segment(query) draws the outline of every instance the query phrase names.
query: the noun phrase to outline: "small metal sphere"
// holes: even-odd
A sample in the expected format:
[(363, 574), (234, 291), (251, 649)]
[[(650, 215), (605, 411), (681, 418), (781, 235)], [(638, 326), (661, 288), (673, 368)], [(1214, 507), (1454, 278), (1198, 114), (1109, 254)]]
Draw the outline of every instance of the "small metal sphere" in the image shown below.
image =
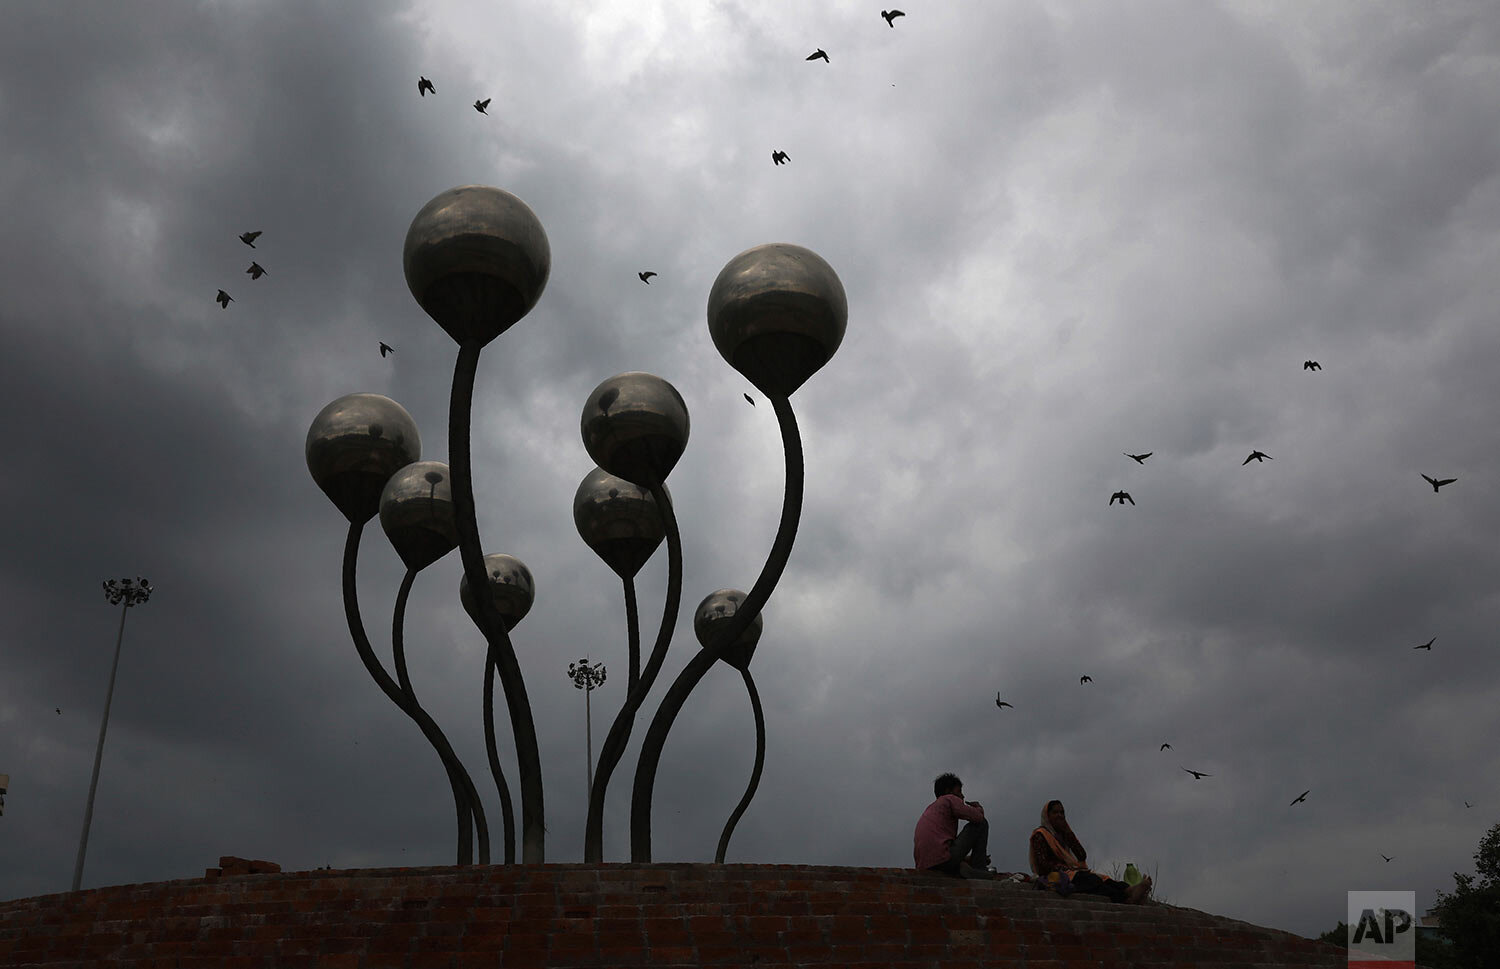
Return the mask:
[(776, 242), (746, 250), (729, 261), (715, 280), (708, 299), (707, 315), (711, 338), (722, 356), (766, 395), (788, 397), (831, 358), (844, 337), (848, 313), (846, 293), (837, 275), (827, 262), (808, 248)]
[(651, 492), (637, 485), (597, 467), (584, 478), (576, 492), (573, 504), (573, 517), (580, 536), (593, 551), (624, 580), (633, 577), (661, 544), (665, 534), (662, 519)]
[(441, 558), (458, 545), (449, 467), (444, 462), (420, 461), (408, 465), (391, 476), (380, 495), (379, 512), (381, 525), (391, 543), (409, 569), (420, 570)]
[[(713, 640), (716, 633), (730, 621), (746, 598), (746, 593), (733, 589), (720, 589), (705, 597), (695, 611), (693, 623), (694, 632), (702, 647), (707, 647)], [(764, 627), (763, 613), (758, 613), (736, 642), (725, 650), (721, 658), (735, 668), (743, 671), (747, 669)]]
[(684, 400), (670, 383), (654, 375), (640, 372), (626, 372), (607, 379), (594, 389), (583, 408), (581, 430), (585, 449), (597, 465), (609, 473), (646, 487), (653, 482), (664, 481), (684, 451), (689, 435), (689, 415)]
[(421, 209), (411, 223), (404, 243), (403, 266), (409, 289), (422, 308), (461, 345), (472, 341), (484, 346), (527, 314), (537, 302), (550, 275), (550, 247), (544, 229), (534, 212), (519, 198), (498, 188), (472, 185), (453, 188), (438, 194)]
[(392, 474), (420, 458), (421, 440), (415, 421), (401, 405), (387, 397), (367, 392), (343, 396), (323, 408), (313, 421), (306, 438), (305, 453), (307, 465), (315, 481), (353, 525), (366, 522), (379, 511), (381, 493)]
[[(531, 572), (521, 560), (507, 554), (493, 553), (483, 557), (492, 600), (503, 621), (506, 630), (510, 631), (528, 613), (534, 602), (535, 586)], [(480, 623), (475, 601), (465, 576), (461, 579), (459, 591), (461, 603), (477, 627)]]

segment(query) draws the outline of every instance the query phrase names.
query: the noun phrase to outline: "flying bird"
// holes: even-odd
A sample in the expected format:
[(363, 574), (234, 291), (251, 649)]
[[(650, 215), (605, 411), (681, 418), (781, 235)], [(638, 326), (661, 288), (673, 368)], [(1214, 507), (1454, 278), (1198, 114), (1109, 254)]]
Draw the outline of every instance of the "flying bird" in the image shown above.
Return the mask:
[(645, 271), (637, 273), (642, 282), (649, 285), (651, 279), (649, 278), (659, 274), (653, 271)]
[(886, 21), (890, 27), (894, 27), (894, 18), (905, 16), (904, 12), (899, 10), (891, 10), (889, 11), (881, 11), (881, 15)]
[(825, 50), (819, 48), (805, 59), (809, 61), (817, 59), (823, 59), (827, 63), (831, 63)]
[(1423, 649), (1431, 651), (1432, 647), (1435, 642), (1435, 636), (1426, 643), (1413, 647), (1414, 650), (1421, 650)]
[(777, 150), (773, 150), (772, 157), (774, 164), (779, 166), (789, 161), (789, 156), (783, 151)]
[(425, 97), (426, 93), (430, 92), (435, 94), (435, 88), (430, 80), (424, 76), (420, 76), (418, 84), (419, 96)]
[(1272, 457), (1258, 450), (1253, 450), (1249, 456), (1242, 463), (1242, 467), (1247, 464), (1252, 460), (1263, 463), (1263, 460)]
[(476, 100), (473, 105), (474, 107), (479, 113), (488, 115), (486, 109), (493, 98), (488, 98), (483, 100)]
[(1394, 859), (1392, 857), (1383, 855), (1381, 852), (1380, 855), (1384, 860), (1387, 863), (1391, 862)]
[(228, 295), (224, 290), (220, 289), (215, 298), (222, 308), (226, 309), (229, 302), (233, 301), (233, 298)]
[(753, 406), (755, 405), (754, 399), (747, 393), (743, 395), (747, 401)]
[(258, 279), (261, 276), (267, 274), (267, 271), (262, 267), (256, 261), (252, 261), (251, 265), (245, 272), (251, 276), (252, 280)]
[(1304, 370), (1322, 370), (1321, 366), (1318, 361), (1312, 360), (1308, 360), (1303, 363)]
[(1305, 791), (1294, 800), (1289, 806), (1293, 806), (1297, 803), (1302, 803), (1310, 792), (1310, 790)]
[(395, 352), (395, 349), (382, 341), (379, 344), (380, 353), (383, 359), (389, 353)]
[(1441, 479), (1435, 479), (1422, 473), (1422, 477), (1433, 486), (1434, 493), (1437, 493), (1441, 487), (1455, 482), (1457, 478)]
[(1132, 506), (1136, 504), (1131, 496), (1126, 492), (1122, 491), (1118, 491), (1111, 495), (1109, 503), (1111, 506), (1118, 500), (1122, 505), (1128, 501)]
[(240, 240), (252, 248), (256, 248), (253, 241), (263, 233), (258, 230), (243, 233), (239, 236)]
[(1472, 806), (1469, 802), (1465, 801), (1464, 800), (1464, 804), (1466, 808), (1472, 808)]
[(1000, 699), (1000, 694), (997, 693), (996, 698), (996, 702), (997, 708), (1013, 707), (1013, 705)]
[(61, 714), (60, 708), (55, 708), (56, 713), (59, 715)]
[(1188, 769), (1183, 766), (1183, 770), (1193, 775), (1194, 779), (1196, 780), (1213, 775)]
[(1140, 464), (1144, 464), (1144, 461), (1151, 456), (1155, 452), (1147, 452), (1139, 455), (1133, 454), (1125, 453), (1123, 454)]
[(1171, 743), (1162, 743), (1159, 749), (1159, 752), (1164, 751), (1168, 749), (1173, 749)]
[(1080, 676), (1080, 685), (1093, 682), (1092, 677), (1087, 675)]

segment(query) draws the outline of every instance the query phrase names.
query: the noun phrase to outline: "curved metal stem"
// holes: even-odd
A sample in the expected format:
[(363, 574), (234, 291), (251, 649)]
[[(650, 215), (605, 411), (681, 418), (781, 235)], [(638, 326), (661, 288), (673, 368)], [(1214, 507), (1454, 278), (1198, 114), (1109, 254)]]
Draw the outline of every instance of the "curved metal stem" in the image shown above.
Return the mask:
[(663, 486), (656, 482), (650, 489), (661, 515), (668, 547), (669, 570), (666, 601), (657, 638), (646, 666), (616, 717), (602, 746), (590, 793), (586, 826), (585, 863), (602, 863), (602, 832), (606, 790), (613, 771), (623, 755), (637, 713), (659, 672), (672, 637), (680, 605), (682, 574), (682, 552), (680, 535), (671, 500)]
[(747, 808), (758, 787), (763, 767), (765, 748), (765, 730), (763, 712), (758, 693), (748, 667), (740, 671), (748, 691), (756, 726), (756, 752), (753, 770), (747, 789), (726, 823), (719, 840), (715, 857), (715, 864), (723, 864), (729, 841), (739, 820)]
[(496, 669), (495, 652), (492, 646), (487, 652), (483, 683), (483, 713), (487, 759), (500, 796), (504, 834), (504, 864), (515, 864), (515, 821), (511, 795), (498, 758), (493, 714), (494, 676)]
[(446, 738), (428, 715), (389, 675), (376, 657), (362, 623), (358, 603), (356, 569), (360, 539), (365, 522), (351, 523), (346, 543), (343, 567), (343, 595), (347, 622), (358, 653), (366, 668), (382, 691), (405, 713), (417, 723), (423, 734), (438, 750), (445, 764), (458, 761)]
[(488, 593), (488, 579), (484, 565), (473, 494), (470, 447), (470, 426), (473, 390), (482, 344), (471, 340), (461, 344), (456, 362), (450, 402), (449, 429), (449, 459), (455, 519), (464, 574), (473, 593), (480, 626), (489, 646), (488, 662), (497, 668), (505, 693), (517, 754), (522, 806), (522, 861), (528, 864), (543, 864), (545, 851), (544, 796), (539, 752), (534, 720), (521, 671), (505, 626)]
[(633, 576), (628, 576), (623, 579), (627, 621), (629, 668), (627, 695), (635, 692), (640, 677), (640, 656), (639, 615)]
[[(489, 838), (483, 810), (472, 781), (462, 763), (434, 743), (446, 771), (454, 798), (458, 821), (458, 848), (456, 865), (468, 865), (473, 863), (473, 827), (478, 826), (480, 864), (489, 865)], [(404, 640), (404, 623), (406, 604), (418, 570), (408, 568), (399, 590), (393, 614), (392, 642), (395, 665), (400, 688), (414, 706), (421, 709), (410, 680), (405, 659)]]
[(643, 741), (634, 781), (631, 817), (631, 860), (635, 863), (649, 863), (651, 859), (651, 804), (655, 778), (662, 750), (671, 727), (691, 691), (728, 647), (737, 641), (763, 607), (785, 568), (794, 542), (801, 510), (804, 471), (800, 435), (787, 396), (770, 397), (782, 432), (786, 465), (786, 485), (781, 521), (768, 559), (745, 601), (711, 643), (699, 651), (682, 671), (664, 697)]

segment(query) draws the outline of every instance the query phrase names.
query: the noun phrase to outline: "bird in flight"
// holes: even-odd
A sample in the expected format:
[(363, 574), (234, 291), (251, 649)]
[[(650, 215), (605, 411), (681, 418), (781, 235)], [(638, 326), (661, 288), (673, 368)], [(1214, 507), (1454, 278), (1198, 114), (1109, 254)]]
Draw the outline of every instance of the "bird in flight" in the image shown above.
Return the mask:
[(252, 261), (251, 265), (245, 272), (251, 276), (252, 280), (258, 279), (261, 276), (267, 274), (267, 271), (262, 267), (256, 261)]
[(649, 285), (651, 276), (652, 277), (659, 274), (653, 271), (644, 271), (637, 273), (642, 282)]
[(1111, 495), (1109, 504), (1112, 506), (1117, 500), (1123, 505), (1127, 500), (1132, 506), (1136, 504), (1131, 496), (1126, 492), (1122, 491), (1118, 491)]
[(1210, 774), (1196, 771), (1182, 767), (1183, 770), (1193, 775), (1194, 779), (1197, 780), (1205, 777), (1214, 776)]
[(1304, 370), (1312, 370), (1316, 371), (1322, 369), (1320, 363), (1314, 360), (1308, 360), (1303, 363)]
[(805, 59), (809, 61), (816, 59), (821, 59), (825, 61), (825, 63), (831, 63), (825, 50), (819, 48)]
[(1424, 474), (1421, 475), (1428, 483), (1432, 485), (1435, 493), (1437, 493), (1441, 487), (1455, 482), (1457, 478), (1441, 479), (1435, 479)]
[(1292, 806), (1296, 804), (1305, 801), (1306, 797), (1310, 793), (1310, 789), (1305, 791), (1294, 800), (1289, 806)]
[(747, 393), (743, 395), (747, 401), (753, 406), (755, 405), (754, 399)]
[(1432, 647), (1435, 642), (1435, 636), (1426, 643), (1413, 647), (1414, 650), (1421, 650), (1423, 649), (1431, 651)]
[(59, 715), (61, 714), (60, 708), (55, 708), (56, 713)]
[(904, 12), (899, 10), (891, 10), (889, 11), (881, 11), (881, 15), (886, 21), (890, 27), (894, 27), (894, 18), (905, 16)]
[(997, 708), (1013, 707), (1013, 705), (1000, 699), (1000, 694), (997, 693), (996, 700)]
[(1383, 855), (1381, 852), (1380, 855), (1384, 860), (1387, 863), (1391, 862), (1394, 859), (1392, 857)]
[(1159, 752), (1164, 751), (1168, 749), (1173, 749), (1171, 743), (1162, 743), (1159, 749)]
[(240, 240), (252, 248), (256, 248), (254, 242), (263, 232), (258, 230), (243, 233), (239, 236)]
[(420, 76), (418, 84), (419, 96), (424, 97), (426, 93), (430, 92), (435, 94), (435, 88), (430, 80), (424, 76)]
[(233, 298), (228, 295), (224, 290), (220, 289), (215, 298), (222, 308), (226, 309), (229, 302), (233, 301)]
[(395, 349), (382, 341), (379, 344), (380, 353), (383, 359), (389, 353), (395, 352)]
[(783, 151), (777, 150), (773, 150), (772, 157), (774, 164), (779, 166), (789, 161), (789, 156)]
[(1469, 802), (1465, 801), (1464, 800), (1464, 804), (1466, 808), (1472, 808), (1472, 806)]
[(473, 106), (479, 113), (487, 115), (487, 108), (492, 99), (488, 98), (483, 100), (476, 100)]
[(1093, 682), (1092, 677), (1087, 675), (1080, 676), (1080, 685)]
[(1130, 458), (1139, 464), (1144, 464), (1144, 461), (1151, 456), (1155, 452), (1148, 452), (1138, 455), (1134, 454), (1124, 453), (1124, 455)]
[(1263, 460), (1271, 458), (1272, 457), (1258, 450), (1253, 450), (1249, 456), (1242, 463), (1242, 467), (1247, 464), (1252, 460), (1263, 463)]

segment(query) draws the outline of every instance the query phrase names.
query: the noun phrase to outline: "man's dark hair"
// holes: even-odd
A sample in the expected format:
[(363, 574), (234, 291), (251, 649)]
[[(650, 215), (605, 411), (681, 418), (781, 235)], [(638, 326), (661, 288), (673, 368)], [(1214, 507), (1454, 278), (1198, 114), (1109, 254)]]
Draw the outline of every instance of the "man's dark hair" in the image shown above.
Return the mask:
[(934, 780), (934, 792), (936, 798), (952, 792), (962, 786), (962, 781), (954, 773), (943, 773)]

